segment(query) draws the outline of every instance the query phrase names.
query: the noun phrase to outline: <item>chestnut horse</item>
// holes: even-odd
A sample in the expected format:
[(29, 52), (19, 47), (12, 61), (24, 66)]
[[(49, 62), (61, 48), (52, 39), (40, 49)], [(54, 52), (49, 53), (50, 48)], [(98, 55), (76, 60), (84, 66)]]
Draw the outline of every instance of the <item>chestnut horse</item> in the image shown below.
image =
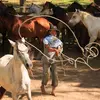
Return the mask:
[[(13, 39), (11, 40), (16, 40), (20, 38), (21, 38), (19, 34), (20, 33), (22, 37), (30, 38), (33, 37), (33, 38), (38, 37), (40, 41), (41, 40), (42, 40), (45, 35), (50, 28), (51, 23), (46, 19), (41, 17), (35, 17), (26, 15), (24, 16), (18, 17), (20, 16), (14, 15), (17, 13), (10, 13), (13, 12), (13, 8), (12, 10), (7, 8), (0, 16), (1, 27), (0, 28), (2, 27), (2, 29), (6, 29), (8, 34), (7, 34), (9, 38)], [(18, 32), (19, 28), (19, 26), (20, 28), (20, 32)], [(26, 21), (25, 23), (23, 22)], [(20, 27), (21, 26), (22, 24), (22, 27)], [(34, 18), (31, 18), (32, 17)]]
[[(21, 38), (19, 34), (21, 34), (22, 37), (31, 38), (31, 37), (35, 38), (36, 37), (40, 40), (42, 40), (44, 36), (45, 36), (47, 32), (50, 28), (50, 24), (51, 24), (49, 21), (44, 18), (40, 17), (34, 18), (30, 20), (23, 24), (24, 21), (32, 17), (28, 16), (24, 16), (20, 17), (14, 16), (10, 19), (11, 18), (6, 18), (4, 19), (6, 23), (8, 23), (9, 24), (8, 29), (12, 30), (11, 31), (11, 33), (8, 33), (9, 38), (16, 40), (20, 38)], [(20, 25), (22, 25), (21, 29), (20, 27), (20, 32), (18, 32)]]

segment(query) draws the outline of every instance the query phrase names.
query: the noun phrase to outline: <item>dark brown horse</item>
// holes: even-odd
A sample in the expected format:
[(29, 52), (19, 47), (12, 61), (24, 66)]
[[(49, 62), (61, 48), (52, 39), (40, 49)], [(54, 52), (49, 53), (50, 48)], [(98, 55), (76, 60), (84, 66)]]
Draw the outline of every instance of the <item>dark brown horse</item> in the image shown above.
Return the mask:
[[(43, 6), (43, 10), (46, 9), (52, 9), (53, 13), (54, 14), (50, 15), (58, 19), (59, 19), (64, 22), (67, 23), (68, 23), (68, 18), (69, 20), (67, 13), (66, 14), (66, 9), (63, 8), (59, 6), (52, 3), (53, 2), (48, 2), (48, 0)], [(62, 38), (63, 43), (64, 43), (66, 35), (65, 31), (67, 27), (59, 21), (51, 18), (47, 18), (50, 22), (57, 26), (60, 31), (61, 31), (62, 35), (63, 36), (60, 35)], [(59, 36), (59, 34), (57, 35)]]
[(85, 11), (88, 12), (97, 17), (100, 17), (100, 5), (97, 5), (97, 4), (93, 2), (94, 3), (89, 4), (86, 8)]
[(76, 8), (77, 9), (84, 11), (85, 10), (83, 6), (79, 3), (75, 1), (73, 3), (68, 6), (66, 10), (68, 11), (66, 12), (75, 12)]
[[(0, 1), (0, 16), (13, 15), (13, 14), (17, 14), (16, 11), (12, 5), (8, 6), (7, 6), (3, 3)], [(4, 42), (6, 38), (7, 31), (7, 27), (5, 27), (5, 24), (2, 18), (1, 16), (0, 18), (0, 32), (2, 35), (2, 43), (3, 47), (2, 48), (4, 52)]]
[(5, 8), (6, 10), (6, 6), (1, 0), (0, 2), (0, 15), (3, 11), (4, 13)]

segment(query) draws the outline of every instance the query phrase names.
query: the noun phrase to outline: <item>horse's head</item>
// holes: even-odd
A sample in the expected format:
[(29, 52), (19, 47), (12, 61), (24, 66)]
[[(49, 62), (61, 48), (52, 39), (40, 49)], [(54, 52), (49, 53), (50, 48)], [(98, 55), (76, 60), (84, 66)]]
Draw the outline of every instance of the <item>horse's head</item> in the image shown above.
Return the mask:
[(52, 9), (55, 5), (50, 2), (47, 1), (43, 6), (43, 9)]
[(69, 21), (69, 25), (70, 25), (74, 26), (81, 21), (81, 11), (80, 10), (76, 10), (76, 12), (74, 13)]
[(1, 0), (0, 2), (0, 15), (3, 13), (6, 8), (6, 6)]
[(19, 42), (19, 40), (15, 42), (14, 42), (11, 40), (9, 40), (9, 41), (13, 47), (14, 49), (13, 50), (14, 56), (16, 60), (19, 59), (19, 61), (20, 61), (24, 64), (27, 69), (31, 69), (33, 66), (31, 59), (30, 59), (28, 51), (30, 50), (28, 48), (25, 44), (25, 40), (22, 38)]
[(75, 9), (79, 9), (83, 11), (84, 11), (84, 10), (83, 6), (79, 3), (75, 1), (75, 2), (72, 3), (72, 4), (67, 7), (67, 11), (70, 12), (75, 12)]
[(43, 10), (42, 10), (40, 14), (45, 15), (53, 15), (53, 10), (51, 9), (45, 9)]
[(7, 6), (4, 12), (4, 14), (9, 15), (16, 15), (17, 13), (13, 6), (14, 5), (10, 5), (8, 6)]

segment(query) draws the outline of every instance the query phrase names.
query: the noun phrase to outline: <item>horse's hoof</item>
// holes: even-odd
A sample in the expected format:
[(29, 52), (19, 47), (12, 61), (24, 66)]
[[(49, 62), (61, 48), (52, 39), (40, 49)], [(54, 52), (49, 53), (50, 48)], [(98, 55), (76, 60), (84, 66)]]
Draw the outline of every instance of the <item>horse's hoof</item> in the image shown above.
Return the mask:
[(56, 96), (55, 93), (51, 92), (52, 97), (53, 96)]

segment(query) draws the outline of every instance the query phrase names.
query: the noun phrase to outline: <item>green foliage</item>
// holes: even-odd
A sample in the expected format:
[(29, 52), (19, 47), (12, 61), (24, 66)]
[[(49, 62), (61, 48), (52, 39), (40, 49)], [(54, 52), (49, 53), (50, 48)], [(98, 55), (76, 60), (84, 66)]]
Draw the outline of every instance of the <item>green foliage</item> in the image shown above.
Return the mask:
[(80, 0), (72, 0), (72, 2), (80, 2)]
[[(75, 1), (84, 5), (90, 4), (91, 2), (91, 0), (46, 0), (47, 1), (50, 1), (54, 3), (54, 4), (58, 4), (67, 5), (73, 3)], [(34, 3), (39, 4), (37, 3), (41, 4), (45, 2), (46, 1), (45, 0), (35, 0)], [(10, 3), (15, 4), (13, 3), (17, 4), (15, 3), (19, 4), (16, 2), (19, 2), (19, 0), (8, 0), (9, 2), (7, 3)], [(26, 0), (26, 3), (24, 4), (32, 4), (30, 3), (34, 1), (32, 0), (28, 0), (30, 1)]]

